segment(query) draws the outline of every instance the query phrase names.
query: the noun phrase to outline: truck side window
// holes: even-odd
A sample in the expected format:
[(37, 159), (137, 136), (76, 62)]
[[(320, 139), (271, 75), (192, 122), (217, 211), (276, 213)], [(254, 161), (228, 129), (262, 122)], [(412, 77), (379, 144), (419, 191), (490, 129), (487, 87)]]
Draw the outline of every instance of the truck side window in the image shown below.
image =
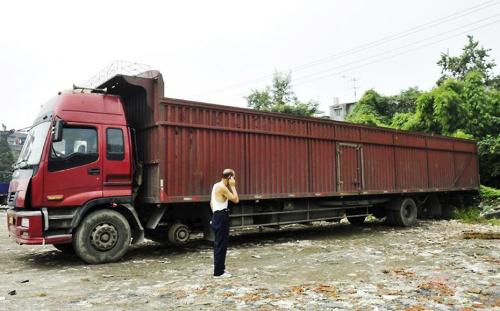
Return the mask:
[(50, 156), (48, 166), (48, 171), (58, 171), (91, 163), (97, 160), (98, 158), (97, 130), (95, 128), (65, 127), (63, 130), (63, 140), (51, 144)]
[(124, 141), (122, 129), (114, 128), (108, 128), (106, 132), (107, 146), (107, 151), (106, 156), (108, 160), (124, 160)]

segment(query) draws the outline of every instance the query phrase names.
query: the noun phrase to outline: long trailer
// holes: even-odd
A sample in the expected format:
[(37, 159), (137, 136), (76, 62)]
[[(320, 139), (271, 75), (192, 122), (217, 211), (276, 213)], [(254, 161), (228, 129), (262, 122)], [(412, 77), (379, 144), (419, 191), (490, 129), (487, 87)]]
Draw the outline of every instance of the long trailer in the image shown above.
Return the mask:
[[(460, 203), (464, 195), (476, 193), (479, 187), (477, 147), (474, 141), (358, 125), (315, 118), (301, 117), (183, 100), (164, 97), (164, 84), (160, 72), (147, 72), (148, 78), (117, 75), (88, 94), (80, 90), (57, 96), (43, 108), (27, 138), (28, 147), (21, 154), (9, 192), (9, 231), (18, 243), (34, 244), (49, 243), (64, 251), (75, 251), (85, 262), (96, 263), (118, 260), (126, 251), (131, 239), (136, 243), (145, 235), (153, 240), (180, 244), (186, 243), (191, 231), (202, 230), (207, 239), (211, 239), (209, 199), (212, 185), (220, 179), (221, 170), (229, 167), (237, 172), (240, 203), (231, 207), (231, 227), (272, 226), (293, 223), (306, 223), (322, 220), (337, 220), (346, 216), (351, 223), (360, 224), (370, 214), (388, 219), (393, 225), (412, 226), (418, 217), (439, 217), (448, 212), (450, 203)], [(33, 154), (29, 149), (38, 143), (40, 160), (24, 159)], [(23, 226), (22, 219), (30, 219), (27, 226)]]

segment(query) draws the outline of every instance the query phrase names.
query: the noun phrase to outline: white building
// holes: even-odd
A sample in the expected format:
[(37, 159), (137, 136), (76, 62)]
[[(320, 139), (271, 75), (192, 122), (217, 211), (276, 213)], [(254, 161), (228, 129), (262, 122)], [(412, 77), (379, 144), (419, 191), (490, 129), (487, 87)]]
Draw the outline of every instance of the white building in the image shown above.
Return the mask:
[(333, 103), (330, 107), (330, 118), (333, 120), (341, 121), (345, 121), (346, 118), (349, 112), (351, 112), (354, 107), (356, 103), (355, 102), (347, 103), (339, 103), (339, 99), (336, 97), (333, 98)]

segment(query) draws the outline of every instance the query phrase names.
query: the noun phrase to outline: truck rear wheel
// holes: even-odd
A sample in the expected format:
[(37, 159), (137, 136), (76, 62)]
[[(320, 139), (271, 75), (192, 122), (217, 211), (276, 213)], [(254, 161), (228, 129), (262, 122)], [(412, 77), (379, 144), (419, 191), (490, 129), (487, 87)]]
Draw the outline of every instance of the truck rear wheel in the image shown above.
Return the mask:
[(389, 208), (387, 212), (387, 219), (390, 224), (398, 226), (407, 227), (412, 226), (416, 224), (417, 216), (417, 207), (415, 201), (411, 198), (405, 198), (392, 201)]
[(93, 212), (86, 216), (77, 228), (73, 240), (73, 246), (77, 255), (86, 263), (93, 264), (112, 262), (118, 261), (127, 251), (131, 241), (131, 231), (130, 226), (125, 217), (116, 211), (105, 209)]
[(170, 226), (168, 233), (168, 238), (169, 242), (175, 245), (183, 245), (187, 243), (189, 239), (190, 232), (188, 227), (185, 225), (181, 223), (175, 223)]

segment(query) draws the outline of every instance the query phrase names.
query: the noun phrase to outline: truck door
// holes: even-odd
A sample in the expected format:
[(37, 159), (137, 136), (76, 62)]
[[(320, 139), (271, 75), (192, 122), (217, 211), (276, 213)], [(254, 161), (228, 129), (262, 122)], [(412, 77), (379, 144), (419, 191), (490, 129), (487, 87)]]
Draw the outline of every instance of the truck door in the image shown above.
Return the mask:
[(102, 197), (102, 180), (101, 176), (102, 168), (102, 133), (101, 126), (76, 125), (66, 124), (63, 130), (62, 141), (51, 143), (48, 155), (48, 167), (45, 172), (44, 189), (44, 201), (47, 206), (77, 206), (82, 205), (89, 200)]
[(103, 158), (104, 163), (103, 178), (103, 197), (127, 196), (131, 196), (131, 154), (130, 150), (131, 146), (127, 127), (117, 126), (106, 127), (105, 136), (105, 155)]
[(363, 157), (363, 150), (361, 145), (348, 143), (337, 143), (337, 192), (360, 192), (364, 187)]

